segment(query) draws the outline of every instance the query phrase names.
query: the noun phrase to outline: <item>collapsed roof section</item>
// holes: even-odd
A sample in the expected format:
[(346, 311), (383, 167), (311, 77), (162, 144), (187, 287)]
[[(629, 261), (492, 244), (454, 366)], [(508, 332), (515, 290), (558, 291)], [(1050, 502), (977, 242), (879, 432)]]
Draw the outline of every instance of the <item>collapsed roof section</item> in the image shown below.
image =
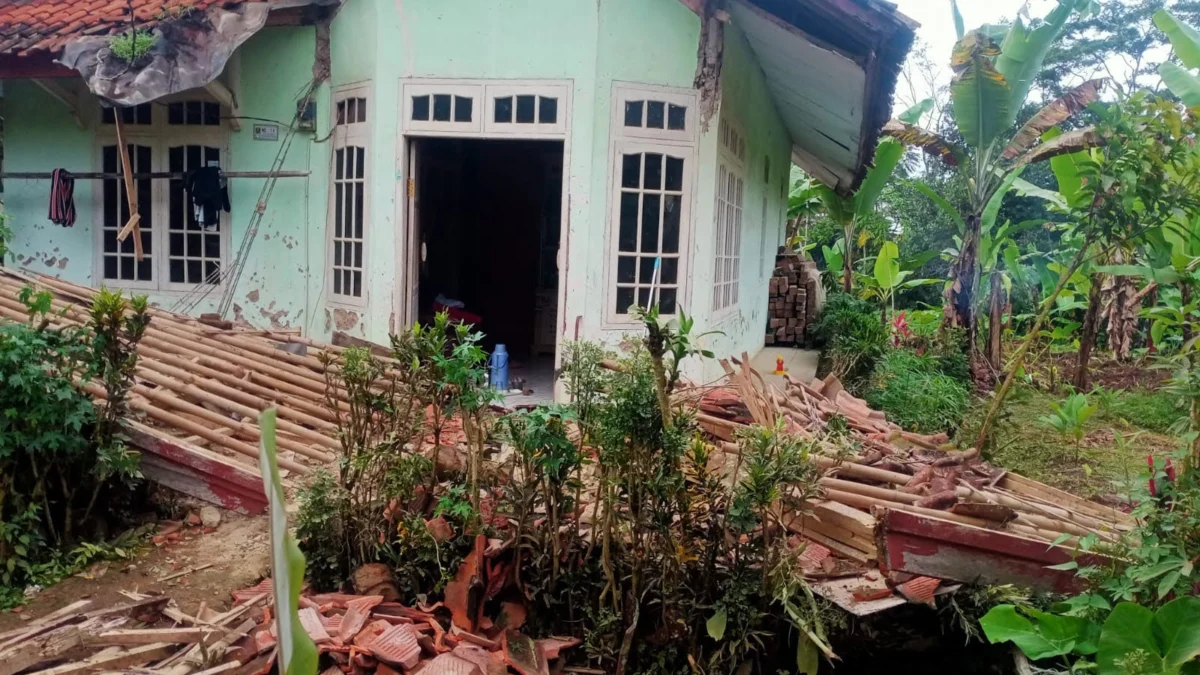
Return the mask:
[[(206, 86), (218, 77), (235, 50), (262, 27), (274, 24), (294, 25), (315, 22), (326, 15), (326, 7), (338, 4), (333, 0), (0, 0), (0, 77), (48, 78), (81, 75), (92, 92), (112, 105), (133, 106), (190, 89)], [(111, 48), (114, 36), (130, 33), (132, 27), (155, 36), (147, 51), (128, 60), (116, 56)]]
[(896, 11), (893, 4), (877, 0), (730, 0), (728, 7), (733, 23), (745, 34), (761, 65), (772, 97), (793, 141), (793, 161), (815, 177), (843, 194), (852, 191), (862, 181), (875, 150), (880, 129), (891, 116), (892, 98), (898, 76), (914, 37), (916, 23)]

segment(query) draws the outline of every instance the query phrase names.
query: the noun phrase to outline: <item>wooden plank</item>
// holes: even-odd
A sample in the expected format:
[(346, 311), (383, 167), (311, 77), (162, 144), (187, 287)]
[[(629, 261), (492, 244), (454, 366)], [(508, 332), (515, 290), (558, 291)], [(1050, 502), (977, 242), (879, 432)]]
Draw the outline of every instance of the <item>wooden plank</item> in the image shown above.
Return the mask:
[(15, 646), (0, 654), (0, 675), (12, 675), (45, 662), (59, 658), (70, 651), (82, 645), (81, 631), (77, 625), (68, 625), (49, 632)]
[(224, 635), (225, 631), (204, 627), (180, 627), (161, 629), (123, 629), (106, 631), (85, 637), (85, 642), (90, 645), (113, 646), (150, 645), (160, 643), (184, 644), (199, 643), (209, 644)]
[(1071, 571), (1052, 570), (1047, 567), (1075, 560), (1082, 566), (1091, 564), (1104, 565), (1111, 562), (1093, 554), (1076, 554), (1063, 546), (1048, 546), (1045, 542), (1018, 536), (1006, 532), (976, 527), (938, 518), (889, 509), (881, 519), (880, 543), (887, 569), (966, 583), (1011, 584), (1024, 588), (1057, 593), (1079, 593), (1085, 583)]
[(151, 644), (128, 650), (106, 650), (85, 660), (65, 664), (52, 668), (33, 672), (32, 675), (72, 675), (101, 670), (119, 670), (145, 664), (169, 655), (176, 649), (176, 645), (166, 644)]

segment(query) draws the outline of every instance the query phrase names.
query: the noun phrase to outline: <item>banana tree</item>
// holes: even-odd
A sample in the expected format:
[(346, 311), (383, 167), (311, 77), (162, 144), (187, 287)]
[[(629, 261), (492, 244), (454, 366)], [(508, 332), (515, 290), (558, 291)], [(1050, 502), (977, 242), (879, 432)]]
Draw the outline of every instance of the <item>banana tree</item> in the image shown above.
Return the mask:
[(935, 156), (961, 173), (967, 186), (966, 203), (957, 209), (942, 197), (933, 201), (953, 216), (963, 233), (959, 254), (953, 262), (946, 292), (945, 323), (966, 329), (973, 366), (977, 366), (975, 345), (977, 334), (976, 296), (981, 274), (979, 255), (987, 211), (997, 211), (1005, 195), (1011, 190), (1048, 198), (1055, 197), (1018, 177), (1025, 166), (1084, 148), (1096, 142), (1093, 129), (1085, 128), (1045, 140), (1042, 135), (1100, 98), (1103, 79), (1086, 81), (1043, 108), (1014, 133), (1017, 114), (1026, 101), (1034, 79), (1054, 41), (1058, 38), (1072, 12), (1090, 13), (1095, 7), (1095, 0), (1061, 0), (1037, 28), (1029, 30), (1019, 18), (1009, 26), (987, 26), (965, 33), (956, 3), (952, 2), (958, 39), (950, 59), (954, 77), (951, 87), (953, 121), (964, 144), (955, 144), (936, 134), (899, 118), (886, 124), (884, 133)]
[[(905, 154), (905, 145), (894, 138), (883, 138), (877, 147), (873, 162), (858, 190), (849, 195), (841, 195), (828, 186), (817, 184), (816, 191), (830, 218), (841, 226), (845, 245), (841, 256), (842, 268), (843, 292), (850, 293), (853, 287), (853, 270), (855, 243), (859, 226), (864, 218), (874, 213), (876, 202)], [(933, 107), (933, 101), (927, 99), (910, 108), (897, 118), (904, 124), (915, 124)]]
[(941, 283), (938, 279), (920, 278), (910, 278), (918, 268), (924, 265), (928, 258), (923, 257), (906, 265), (901, 264), (898, 245), (892, 241), (885, 241), (875, 260), (872, 276), (862, 275), (860, 296), (864, 299), (878, 299), (881, 307), (881, 321), (886, 327), (888, 308), (895, 310), (895, 297), (900, 291), (912, 289), (925, 285)]

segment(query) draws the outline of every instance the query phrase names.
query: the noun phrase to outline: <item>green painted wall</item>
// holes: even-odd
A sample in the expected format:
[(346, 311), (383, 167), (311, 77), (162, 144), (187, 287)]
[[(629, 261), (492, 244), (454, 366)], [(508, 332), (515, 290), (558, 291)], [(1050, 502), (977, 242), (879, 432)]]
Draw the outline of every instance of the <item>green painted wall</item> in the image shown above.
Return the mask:
[[(313, 171), (311, 177), (280, 179), (269, 201), (251, 255), (234, 298), (234, 314), (260, 326), (310, 329), (319, 299), (317, 281), (309, 277), (312, 252), (317, 248), (323, 261), (324, 244), (311, 239), (323, 235), (323, 217), (315, 224), (311, 214), (324, 214), (327, 154), (323, 145), (313, 144), (311, 133), (299, 135), (288, 153), (283, 169)], [(279, 122), (282, 131), (292, 119), (298, 97), (310, 80), (315, 49), (314, 28), (265, 28), (242, 47), (224, 78), (240, 93), (241, 115), (260, 119), (243, 121), (241, 131), (228, 131), (228, 170), (269, 170), (282, 141), (253, 141), (254, 121)], [(5, 118), (6, 171), (50, 171), (59, 167), (74, 171), (99, 171), (99, 137), (111, 137), (111, 130), (98, 130), (98, 102), (84, 90), (80, 81), (63, 80), (64, 86), (74, 86), (85, 106), (82, 130), (63, 106), (28, 81), (6, 82), (2, 111)], [(14, 236), (9, 263), (57, 276), (78, 283), (99, 285), (101, 272), (94, 267), (100, 182), (77, 180), (75, 194), (78, 216), (75, 226), (67, 229), (50, 223), (47, 216), (50, 181), (6, 181), (4, 199)], [(260, 196), (263, 179), (232, 179), (230, 187), (231, 259), (242, 239)], [(151, 292), (152, 301), (169, 309), (179, 300), (179, 293)], [(195, 311), (213, 311), (221, 295), (215, 291)], [(328, 118), (328, 95), (320, 96), (320, 118)]]
[[(565, 253), (566, 307), (559, 321), (561, 337), (599, 339), (615, 346), (623, 333), (603, 328), (608, 262), (606, 242), (611, 146), (610, 112), (614, 82), (690, 89), (695, 72), (700, 20), (678, 0), (497, 0), (447, 3), (442, 0), (348, 0), (331, 24), (332, 81), (318, 90), (318, 132), (298, 136), (284, 168), (311, 170), (309, 179), (280, 179), (235, 298), (237, 315), (255, 324), (297, 328), (321, 338), (338, 329), (380, 341), (399, 327), (404, 273), (401, 219), (406, 200), (404, 155), (399, 130), (399, 85), (406, 78), (568, 80), (573, 88), (567, 147), (567, 235), (562, 244)], [(717, 118), (699, 138), (693, 177), (690, 300), (684, 308), (698, 319), (698, 329), (724, 332), (706, 339), (719, 354), (756, 350), (763, 342), (767, 280), (782, 221), (790, 142), (771, 101), (750, 47), (734, 26), (727, 26), (721, 112), (740, 122), (748, 142), (739, 308), (716, 325), (711, 319), (715, 188), (718, 155)], [(331, 305), (326, 293), (326, 214), (331, 155), (328, 142), (331, 97), (335, 87), (369, 84), (368, 304), (357, 310)], [(310, 80), (315, 44), (314, 28), (272, 28), (255, 35), (239, 52), (230, 83), (241, 92), (243, 116), (290, 121), (297, 98)], [(96, 151), (92, 130), (79, 130), (64, 109), (30, 83), (16, 82), (5, 88), (8, 170), (44, 170), (94, 166)], [(45, 214), (49, 184), (8, 182), (5, 198), (17, 233), (13, 246), (18, 262), (80, 282), (92, 282), (91, 183), (79, 183), (80, 223), (71, 231), (47, 224)], [(252, 119), (229, 137), (231, 169), (266, 170), (281, 143), (252, 140)], [(236, 250), (259, 196), (262, 180), (236, 180), (232, 186), (233, 216), (232, 248)], [(173, 297), (155, 298), (170, 306)], [(770, 180), (763, 174), (769, 157)]]

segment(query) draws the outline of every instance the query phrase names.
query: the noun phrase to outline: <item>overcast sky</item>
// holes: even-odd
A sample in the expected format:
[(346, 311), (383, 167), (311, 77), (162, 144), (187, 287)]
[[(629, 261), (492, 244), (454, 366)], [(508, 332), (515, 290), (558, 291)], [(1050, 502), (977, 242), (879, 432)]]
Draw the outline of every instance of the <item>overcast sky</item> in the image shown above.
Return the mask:
[[(949, 0), (893, 0), (903, 14), (919, 22), (918, 37), (930, 46), (930, 57), (939, 62), (948, 62), (956, 38)], [(968, 30), (986, 23), (993, 23), (1003, 19), (1009, 20), (1014, 17), (1025, 0), (959, 0), (959, 7), (964, 19), (965, 26)], [(1029, 14), (1034, 17), (1042, 17), (1057, 4), (1056, 0), (1029, 0)]]
[[(926, 44), (928, 59), (938, 67), (938, 85), (948, 84), (951, 76), (948, 65), (956, 36), (949, 0), (893, 0), (902, 13), (920, 23), (917, 34), (918, 42)], [(987, 23), (1010, 22), (1016, 15), (1026, 0), (959, 0), (959, 7), (964, 19), (964, 24), (967, 31)], [(910, 91), (907, 79), (902, 79), (897, 88), (895, 105), (898, 112), (918, 101), (929, 96), (931, 91), (918, 85), (919, 91)], [(1031, 17), (1042, 18), (1057, 5), (1057, 0), (1028, 0), (1028, 12)]]

